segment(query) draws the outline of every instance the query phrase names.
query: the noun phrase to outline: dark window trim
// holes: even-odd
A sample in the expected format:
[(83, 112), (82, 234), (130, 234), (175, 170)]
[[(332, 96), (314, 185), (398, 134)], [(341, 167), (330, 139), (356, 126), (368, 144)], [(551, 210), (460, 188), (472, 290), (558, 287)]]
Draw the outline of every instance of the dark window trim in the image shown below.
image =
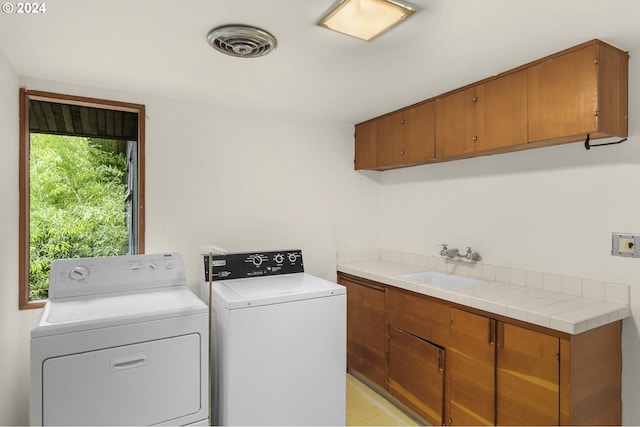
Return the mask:
[(138, 116), (138, 192), (139, 196), (138, 209), (138, 253), (144, 253), (145, 249), (145, 120), (145, 105), (85, 97), (32, 90), (22, 87), (19, 94), (19, 188), (19, 310), (44, 307), (45, 301), (29, 301), (29, 294), (29, 172), (29, 104), (29, 99), (39, 100), (123, 111), (136, 112)]

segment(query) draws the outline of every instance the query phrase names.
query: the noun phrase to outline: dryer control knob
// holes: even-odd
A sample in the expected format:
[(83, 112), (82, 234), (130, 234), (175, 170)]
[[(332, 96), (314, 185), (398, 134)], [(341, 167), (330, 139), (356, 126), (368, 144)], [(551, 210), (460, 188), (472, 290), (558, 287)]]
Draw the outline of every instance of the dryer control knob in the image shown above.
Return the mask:
[(284, 260), (284, 256), (281, 254), (276, 254), (274, 257), (274, 261), (279, 264), (281, 264)]
[(297, 258), (296, 254), (294, 253), (290, 253), (289, 255), (288, 253), (288, 258), (289, 262), (294, 263), (296, 262)]
[(254, 255), (252, 259), (252, 263), (257, 267), (258, 267), (262, 264), (263, 260), (262, 259), (259, 255)]
[(69, 276), (72, 280), (80, 281), (85, 279), (89, 274), (89, 270), (85, 267), (81, 266), (76, 266), (78, 267), (75, 267), (70, 271)]

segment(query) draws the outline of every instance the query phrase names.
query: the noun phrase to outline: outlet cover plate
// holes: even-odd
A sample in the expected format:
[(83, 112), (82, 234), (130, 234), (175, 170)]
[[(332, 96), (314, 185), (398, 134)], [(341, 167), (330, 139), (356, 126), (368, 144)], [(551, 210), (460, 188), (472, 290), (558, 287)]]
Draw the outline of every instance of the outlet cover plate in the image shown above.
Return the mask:
[(638, 235), (627, 233), (618, 233), (614, 232), (612, 235), (612, 249), (611, 253), (613, 256), (632, 257), (640, 258), (640, 235)]

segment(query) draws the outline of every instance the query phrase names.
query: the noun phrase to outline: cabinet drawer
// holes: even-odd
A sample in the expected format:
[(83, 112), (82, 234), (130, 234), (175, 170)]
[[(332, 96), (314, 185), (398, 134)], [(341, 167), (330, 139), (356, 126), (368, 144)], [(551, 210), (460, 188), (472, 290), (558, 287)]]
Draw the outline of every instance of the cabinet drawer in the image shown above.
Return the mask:
[(436, 301), (428, 297), (393, 288), (389, 288), (387, 292), (387, 312), (389, 324), (396, 326), (423, 339), (444, 347), (449, 346), (449, 305)]

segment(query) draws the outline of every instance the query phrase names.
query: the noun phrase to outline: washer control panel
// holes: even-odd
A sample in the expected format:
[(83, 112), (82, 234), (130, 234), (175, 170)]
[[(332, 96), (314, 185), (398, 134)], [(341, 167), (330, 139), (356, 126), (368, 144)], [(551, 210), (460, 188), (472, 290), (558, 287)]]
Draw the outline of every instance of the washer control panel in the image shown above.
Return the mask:
[[(302, 251), (298, 249), (291, 249), (287, 250), (273, 251), (231, 253), (222, 255), (213, 254), (211, 266), (213, 281), (252, 277), (277, 275), (284, 274), (300, 273), (304, 272), (304, 268), (302, 256)], [(209, 282), (209, 262), (210, 254), (203, 254), (203, 263), (204, 281)]]

